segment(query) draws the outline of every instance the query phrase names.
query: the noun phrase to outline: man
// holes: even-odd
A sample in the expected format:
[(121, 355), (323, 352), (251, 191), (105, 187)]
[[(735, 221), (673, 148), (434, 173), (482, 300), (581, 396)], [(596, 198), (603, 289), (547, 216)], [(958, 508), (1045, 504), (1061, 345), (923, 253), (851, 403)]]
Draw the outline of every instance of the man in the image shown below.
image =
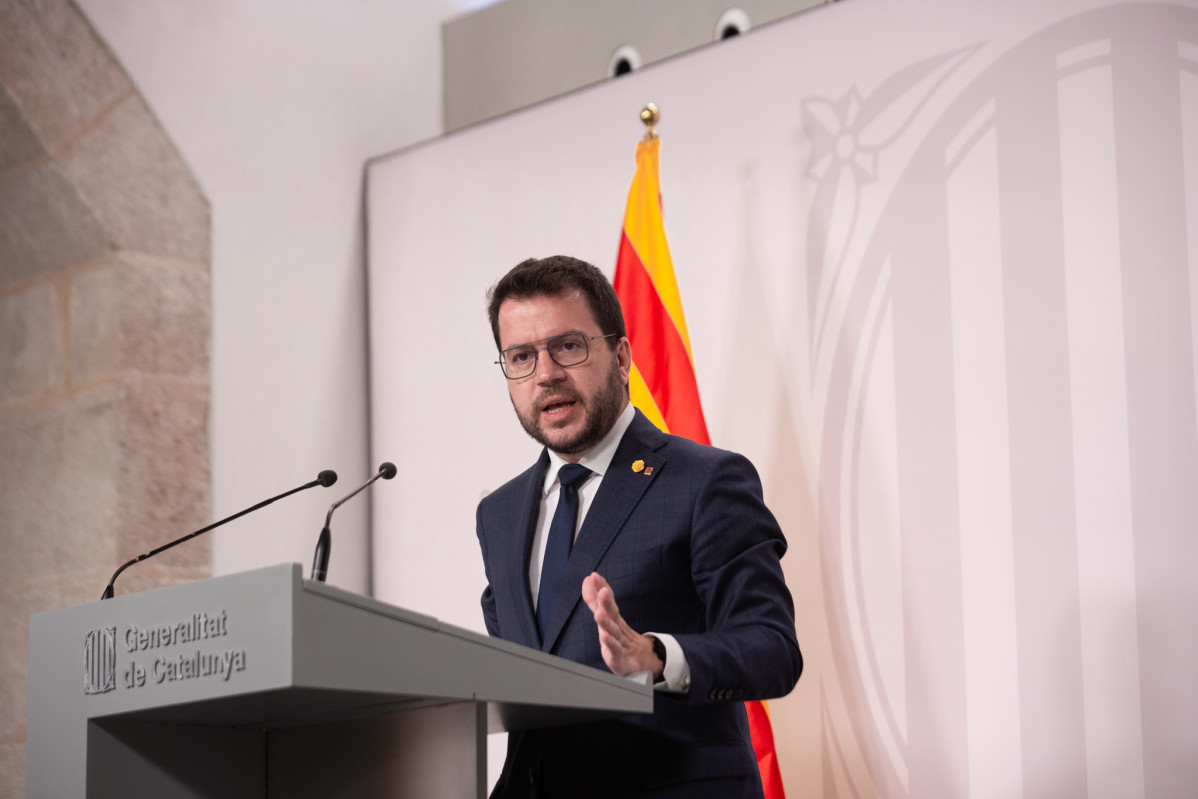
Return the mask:
[(744, 457), (662, 433), (629, 404), (627, 385), (632, 356), (618, 299), (608, 279), (595, 267), (573, 258), (558, 256), (519, 263), (489, 291), (489, 317), (513, 406), (525, 431), (546, 447), (535, 465), (482, 500), (477, 510), (477, 530), (488, 581), (481, 601), (489, 634), (621, 675), (648, 670), (657, 682), (653, 714), (511, 734), (505, 766), (493, 797), (759, 797), (763, 795), (742, 702), (781, 696), (792, 690), (802, 669), (791, 598), (779, 564), (787, 543), (764, 503), (757, 473)]

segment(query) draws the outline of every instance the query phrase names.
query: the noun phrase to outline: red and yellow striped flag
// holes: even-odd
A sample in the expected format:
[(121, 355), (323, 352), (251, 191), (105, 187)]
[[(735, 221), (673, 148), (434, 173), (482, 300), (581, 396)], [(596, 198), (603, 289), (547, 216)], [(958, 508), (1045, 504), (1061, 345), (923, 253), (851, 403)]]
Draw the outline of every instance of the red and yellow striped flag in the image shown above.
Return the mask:
[[(660, 140), (653, 135), (638, 143), (636, 154), (637, 167), (629, 194), (613, 284), (623, 309), (633, 360), (630, 381), (631, 402), (662, 430), (706, 445), (710, 442), (700, 402), (687, 329), (665, 233), (661, 210), (658, 159)], [(752, 740), (761, 775), (766, 799), (785, 799), (768, 711), (763, 701), (746, 702)]]

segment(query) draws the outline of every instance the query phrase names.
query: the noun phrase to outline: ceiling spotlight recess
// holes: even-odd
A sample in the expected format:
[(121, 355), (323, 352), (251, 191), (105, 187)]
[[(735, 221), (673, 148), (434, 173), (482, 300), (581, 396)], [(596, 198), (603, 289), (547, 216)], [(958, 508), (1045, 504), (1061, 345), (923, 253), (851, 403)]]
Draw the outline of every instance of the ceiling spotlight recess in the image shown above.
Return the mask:
[(748, 32), (751, 27), (749, 16), (742, 8), (731, 8), (724, 12), (717, 21), (713, 34), (713, 41), (719, 41)]
[(608, 77), (615, 77), (639, 70), (642, 65), (641, 55), (636, 48), (630, 45), (623, 45), (616, 49), (609, 61), (607, 72)]

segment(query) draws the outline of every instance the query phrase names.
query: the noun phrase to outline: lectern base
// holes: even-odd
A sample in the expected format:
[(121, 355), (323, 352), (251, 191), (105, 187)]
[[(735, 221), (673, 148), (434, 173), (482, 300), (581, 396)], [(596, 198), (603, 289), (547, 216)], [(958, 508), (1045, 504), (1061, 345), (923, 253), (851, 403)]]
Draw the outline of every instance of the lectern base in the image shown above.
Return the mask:
[(375, 797), (454, 797), (480, 799), (485, 795), (486, 765), (486, 707), (469, 701), (388, 712), (303, 726), (266, 729), (187, 725), (134, 721), (89, 722), (88, 736), (87, 796), (92, 797), (155, 796), (224, 799), (299, 799)]

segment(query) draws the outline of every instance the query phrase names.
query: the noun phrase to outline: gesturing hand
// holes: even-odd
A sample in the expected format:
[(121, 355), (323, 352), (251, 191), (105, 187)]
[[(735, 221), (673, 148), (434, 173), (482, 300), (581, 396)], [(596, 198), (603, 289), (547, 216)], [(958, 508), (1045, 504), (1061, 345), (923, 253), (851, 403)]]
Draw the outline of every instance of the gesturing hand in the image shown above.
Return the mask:
[(655, 681), (661, 678), (664, 665), (654, 652), (649, 638), (636, 632), (624, 620), (619, 611), (612, 589), (604, 578), (597, 573), (591, 573), (582, 583), (582, 598), (591, 611), (598, 628), (599, 640), (603, 659), (612, 673), (621, 676), (640, 671), (651, 671)]

